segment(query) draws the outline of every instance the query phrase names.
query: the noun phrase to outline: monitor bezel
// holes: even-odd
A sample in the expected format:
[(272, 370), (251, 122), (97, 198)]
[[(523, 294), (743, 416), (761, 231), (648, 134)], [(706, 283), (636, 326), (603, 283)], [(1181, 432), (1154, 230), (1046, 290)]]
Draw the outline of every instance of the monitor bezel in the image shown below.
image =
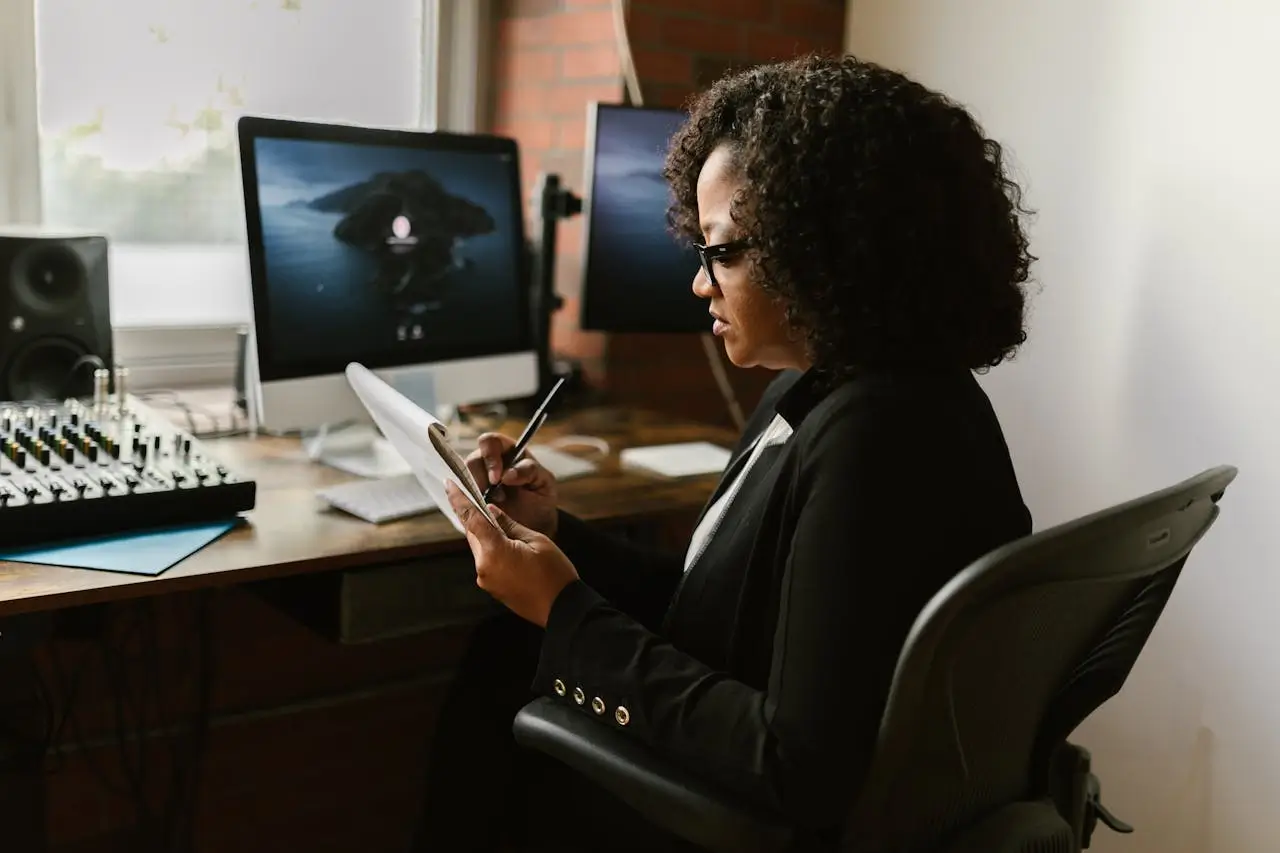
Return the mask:
[[(688, 111), (682, 108), (643, 106), (621, 103), (607, 103), (594, 101), (587, 104), (586, 135), (584, 147), (583, 220), (583, 251), (580, 282), (579, 325), (582, 330), (618, 334), (687, 334), (704, 333), (710, 328), (704, 317), (696, 325), (691, 322), (689, 328), (659, 328), (644, 324), (607, 323), (599, 316), (600, 310), (599, 289), (592, 287), (590, 278), (592, 245), (593, 203), (595, 192), (595, 166), (597, 155), (599, 115), (609, 111), (631, 111), (676, 114), (688, 117)], [(689, 273), (690, 285), (697, 270), (695, 266)]]
[(256, 143), (259, 139), (281, 139), (371, 146), (409, 148), (428, 151), (455, 151), (508, 156), (513, 221), (509, 225), (516, 239), (517, 287), (518, 310), (523, 319), (520, 336), (501, 348), (494, 345), (422, 347), (401, 353), (368, 353), (356, 359), (371, 369), (440, 363), (529, 352), (535, 349), (529, 281), (529, 257), (518, 144), (514, 139), (488, 134), (469, 134), (314, 122), (259, 116), (242, 116), (237, 123), (237, 137), (245, 213), (257, 362), (260, 380), (265, 382), (341, 374), (353, 358), (342, 356), (321, 356), (301, 362), (280, 363), (273, 348), (257, 176)]

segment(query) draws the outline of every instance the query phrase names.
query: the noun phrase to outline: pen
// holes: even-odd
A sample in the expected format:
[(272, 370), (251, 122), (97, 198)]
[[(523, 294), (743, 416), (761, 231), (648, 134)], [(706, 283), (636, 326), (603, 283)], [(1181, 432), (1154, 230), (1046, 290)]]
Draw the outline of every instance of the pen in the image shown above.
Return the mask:
[[(535, 411), (516, 443), (503, 457), (503, 468), (504, 472), (520, 460), (532, 439), (542, 425), (547, 419), (551, 402), (567, 379), (562, 376), (553, 386)], [(498, 484), (488, 485), (483, 494), (482, 499), (487, 504)]]

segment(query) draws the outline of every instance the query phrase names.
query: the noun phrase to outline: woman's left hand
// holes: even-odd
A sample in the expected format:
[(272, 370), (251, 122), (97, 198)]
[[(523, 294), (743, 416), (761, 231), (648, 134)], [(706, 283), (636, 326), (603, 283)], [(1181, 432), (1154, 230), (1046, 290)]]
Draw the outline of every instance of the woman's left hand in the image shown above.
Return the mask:
[(462, 524), (475, 561), (477, 585), (519, 616), (541, 627), (545, 627), (554, 601), (563, 589), (578, 578), (577, 570), (560, 549), (547, 537), (516, 522), (495, 506), (488, 507), (502, 529), (496, 529), (472, 503), (454, 482), (448, 481), (446, 488), (451, 505)]

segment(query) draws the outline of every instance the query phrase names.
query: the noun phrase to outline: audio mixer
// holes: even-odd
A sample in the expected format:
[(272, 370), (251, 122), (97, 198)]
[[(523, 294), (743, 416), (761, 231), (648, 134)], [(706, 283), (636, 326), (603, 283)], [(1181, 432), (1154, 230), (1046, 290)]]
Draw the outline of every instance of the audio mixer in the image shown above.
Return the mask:
[(186, 524), (229, 520), (255, 506), (256, 483), (240, 477), (208, 454), (196, 438), (132, 396), (112, 397), (98, 391), (92, 401), (70, 400), (60, 403), (0, 402), (0, 546), (32, 545), (90, 536)]

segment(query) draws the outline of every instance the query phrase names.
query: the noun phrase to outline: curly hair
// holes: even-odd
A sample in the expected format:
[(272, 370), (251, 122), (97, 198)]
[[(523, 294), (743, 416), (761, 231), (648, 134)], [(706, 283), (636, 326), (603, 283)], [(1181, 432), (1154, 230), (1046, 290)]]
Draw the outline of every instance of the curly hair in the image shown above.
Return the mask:
[(1034, 257), (1029, 253), (1020, 188), (1006, 173), (1003, 150), (962, 106), (894, 71), (850, 56), (837, 58), (812, 55), (727, 76), (691, 102), (689, 118), (672, 140), (663, 171), (674, 195), (668, 218), (675, 233), (690, 240), (699, 240), (697, 184), (701, 168), (715, 148), (727, 144), (741, 187), (732, 206), (732, 217), (752, 246), (750, 265), (753, 280), (785, 305), (788, 321), (803, 336), (814, 367), (836, 375), (874, 367), (964, 366), (979, 372), (1010, 358), (1025, 339), (1025, 287)]

